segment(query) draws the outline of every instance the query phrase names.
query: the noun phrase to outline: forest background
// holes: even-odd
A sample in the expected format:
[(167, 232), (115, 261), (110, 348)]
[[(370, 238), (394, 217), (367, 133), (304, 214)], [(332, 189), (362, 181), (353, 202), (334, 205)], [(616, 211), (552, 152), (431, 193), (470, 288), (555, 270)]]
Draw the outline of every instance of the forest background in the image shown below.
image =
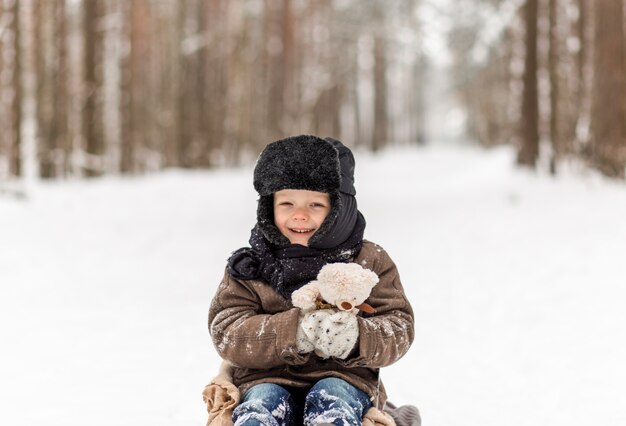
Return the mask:
[(596, 168), (606, 175), (623, 179), (626, 162), (626, 69), (623, 1), (563, 0), (361, 0), (234, 0), (1, 0), (0, 13), (0, 182), (17, 182), (43, 178), (78, 178), (114, 174), (139, 174), (171, 167), (206, 168), (251, 163), (265, 143), (292, 134), (308, 133), (336, 137), (352, 147), (376, 151), (389, 144), (419, 144), (454, 139), (470, 140), (488, 147), (510, 143), (516, 147), (518, 164), (557, 171), (562, 164), (572, 162)]
[(355, 150), (359, 206), (367, 217), (367, 238), (381, 244), (394, 258), (415, 313), (416, 341), (407, 356), (382, 372), (392, 402), (419, 406), (425, 425), (528, 426), (626, 425), (623, 391), (626, 380), (625, 309), (626, 198), (624, 194), (625, 137), (624, 0), (0, 0), (0, 342), (0, 401), (0, 425), (205, 425), (207, 410), (199, 394), (221, 361), (207, 333), (206, 314), (231, 250), (245, 245), (256, 219), (256, 195), (250, 181), (255, 158), (267, 142), (300, 132), (336, 137)]

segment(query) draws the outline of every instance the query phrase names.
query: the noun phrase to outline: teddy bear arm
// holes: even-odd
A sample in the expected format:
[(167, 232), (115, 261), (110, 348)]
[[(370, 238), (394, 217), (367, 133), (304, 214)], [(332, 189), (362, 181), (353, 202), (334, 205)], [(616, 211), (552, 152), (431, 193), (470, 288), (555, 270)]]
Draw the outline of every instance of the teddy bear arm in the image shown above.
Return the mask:
[(305, 311), (315, 310), (316, 306), (316, 300), (320, 295), (319, 291), (319, 287), (318, 282), (314, 281), (305, 285), (292, 293), (292, 303), (294, 307), (297, 307)]

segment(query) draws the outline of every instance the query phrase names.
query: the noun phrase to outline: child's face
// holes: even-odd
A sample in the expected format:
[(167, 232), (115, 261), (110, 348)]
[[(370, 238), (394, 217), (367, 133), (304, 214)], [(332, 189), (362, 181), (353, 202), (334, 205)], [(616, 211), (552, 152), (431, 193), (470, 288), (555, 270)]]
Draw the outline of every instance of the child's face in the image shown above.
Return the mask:
[(273, 201), (274, 211), (274, 220), (275, 224), (283, 235), (288, 238), (291, 243), (307, 246), (310, 238), (321, 225), (328, 214), (330, 210), (330, 199), (329, 194), (315, 191), (286, 189), (274, 193)]

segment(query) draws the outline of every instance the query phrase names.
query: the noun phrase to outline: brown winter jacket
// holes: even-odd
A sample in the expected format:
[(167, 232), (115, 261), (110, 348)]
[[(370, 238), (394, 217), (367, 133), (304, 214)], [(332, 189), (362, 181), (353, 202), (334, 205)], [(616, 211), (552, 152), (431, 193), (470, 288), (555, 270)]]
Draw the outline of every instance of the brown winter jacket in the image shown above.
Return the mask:
[(337, 377), (347, 381), (368, 394), (376, 407), (383, 408), (387, 398), (384, 388), (378, 379), (379, 368), (392, 364), (405, 354), (413, 341), (414, 333), (413, 312), (404, 292), (395, 264), (382, 247), (365, 240), (363, 246), (354, 262), (375, 272), (380, 278), (366, 302), (377, 310), (373, 315), (362, 313), (358, 320), (360, 337), (358, 347), (348, 359), (321, 359), (313, 354), (298, 354), (296, 346), (296, 330), (300, 311), (264, 282), (257, 280), (237, 280), (226, 273), (212, 302), (209, 312), (209, 330), (219, 355), (233, 364), (232, 381), (242, 394), (253, 385), (265, 382), (269, 382), (296, 387), (309, 387), (324, 377)]

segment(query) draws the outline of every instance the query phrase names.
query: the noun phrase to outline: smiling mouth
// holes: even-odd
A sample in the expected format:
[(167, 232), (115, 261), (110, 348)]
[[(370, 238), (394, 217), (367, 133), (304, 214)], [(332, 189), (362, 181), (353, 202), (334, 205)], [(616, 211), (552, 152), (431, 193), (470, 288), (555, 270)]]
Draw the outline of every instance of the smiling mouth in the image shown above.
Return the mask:
[(311, 233), (315, 231), (315, 229), (305, 229), (289, 228), (289, 230), (295, 233), (300, 234), (306, 234)]

